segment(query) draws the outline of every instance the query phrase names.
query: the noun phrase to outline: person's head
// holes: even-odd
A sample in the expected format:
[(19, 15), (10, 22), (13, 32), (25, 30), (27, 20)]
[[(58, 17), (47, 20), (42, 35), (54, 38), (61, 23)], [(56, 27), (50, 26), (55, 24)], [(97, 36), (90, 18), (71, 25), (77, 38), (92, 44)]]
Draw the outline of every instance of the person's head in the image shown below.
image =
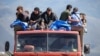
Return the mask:
[(34, 8), (34, 13), (37, 14), (39, 14), (40, 9), (37, 7)]
[(36, 48), (32, 45), (25, 45), (24, 48), (25, 51), (29, 52), (34, 51), (34, 48)]
[(16, 10), (18, 10), (16, 11), (20, 13), (23, 12), (23, 7), (22, 6), (18, 6)]
[(47, 10), (46, 10), (49, 15), (52, 13), (52, 9), (48, 7)]
[(80, 15), (81, 19), (85, 19), (86, 14), (84, 13), (80, 13)]
[(28, 14), (29, 14), (29, 11), (25, 10), (25, 13)]
[(29, 16), (29, 11), (25, 10), (24, 12), (26, 13), (23, 15), (28, 16)]
[(66, 10), (67, 10), (71, 11), (72, 7), (73, 6), (69, 4), (66, 6)]
[(74, 9), (73, 7), (73, 12), (77, 12), (78, 10), (78, 8), (76, 6)]

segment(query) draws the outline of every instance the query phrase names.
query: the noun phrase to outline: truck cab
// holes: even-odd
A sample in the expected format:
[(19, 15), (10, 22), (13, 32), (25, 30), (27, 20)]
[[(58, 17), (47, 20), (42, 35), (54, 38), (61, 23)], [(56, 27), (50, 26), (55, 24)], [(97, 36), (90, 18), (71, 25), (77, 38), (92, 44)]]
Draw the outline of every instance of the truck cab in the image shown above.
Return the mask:
[(89, 53), (89, 47), (85, 46), (87, 47), (85, 48), (83, 52), (83, 50), (81, 46), (81, 43), (79, 33), (76, 31), (60, 31), (59, 29), (59, 31), (43, 30), (34, 30), (30, 31), (17, 31), (15, 35), (14, 49), (13, 56), (83, 56), (83, 53), (85, 50), (85, 53)]

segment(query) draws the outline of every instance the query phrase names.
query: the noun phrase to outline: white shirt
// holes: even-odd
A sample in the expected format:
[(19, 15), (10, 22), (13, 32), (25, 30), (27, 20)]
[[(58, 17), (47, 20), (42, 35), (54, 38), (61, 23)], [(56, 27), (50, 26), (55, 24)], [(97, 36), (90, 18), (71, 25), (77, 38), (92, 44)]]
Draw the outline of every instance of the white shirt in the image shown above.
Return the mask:
[(71, 18), (80, 22), (72, 22), (72, 25), (77, 26), (81, 26), (82, 24), (80, 17), (81, 16), (77, 13), (78, 14), (73, 14), (72, 13)]

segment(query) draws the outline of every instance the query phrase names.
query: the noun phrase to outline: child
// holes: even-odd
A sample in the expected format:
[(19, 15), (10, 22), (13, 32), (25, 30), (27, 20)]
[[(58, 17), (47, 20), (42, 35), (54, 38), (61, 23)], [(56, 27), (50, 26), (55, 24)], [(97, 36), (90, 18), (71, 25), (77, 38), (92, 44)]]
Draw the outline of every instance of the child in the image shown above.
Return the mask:
[(87, 27), (86, 22), (87, 24), (86, 15), (84, 13), (80, 13), (80, 17), (82, 21), (83, 25), (82, 25), (84, 28), (84, 32), (87, 33), (87, 30), (86, 25)]

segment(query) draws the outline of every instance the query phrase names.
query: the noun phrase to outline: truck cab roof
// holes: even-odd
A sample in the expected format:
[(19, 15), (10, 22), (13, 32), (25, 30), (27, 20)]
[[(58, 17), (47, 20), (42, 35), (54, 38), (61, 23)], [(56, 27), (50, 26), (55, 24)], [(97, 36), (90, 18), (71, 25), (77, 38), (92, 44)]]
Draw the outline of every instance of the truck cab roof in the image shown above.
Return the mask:
[(59, 30), (57, 31), (49, 30), (34, 30), (30, 31), (17, 31), (16, 34), (26, 34), (39, 33), (61, 33), (74, 34), (79, 34), (79, 32), (77, 31), (63, 31)]

